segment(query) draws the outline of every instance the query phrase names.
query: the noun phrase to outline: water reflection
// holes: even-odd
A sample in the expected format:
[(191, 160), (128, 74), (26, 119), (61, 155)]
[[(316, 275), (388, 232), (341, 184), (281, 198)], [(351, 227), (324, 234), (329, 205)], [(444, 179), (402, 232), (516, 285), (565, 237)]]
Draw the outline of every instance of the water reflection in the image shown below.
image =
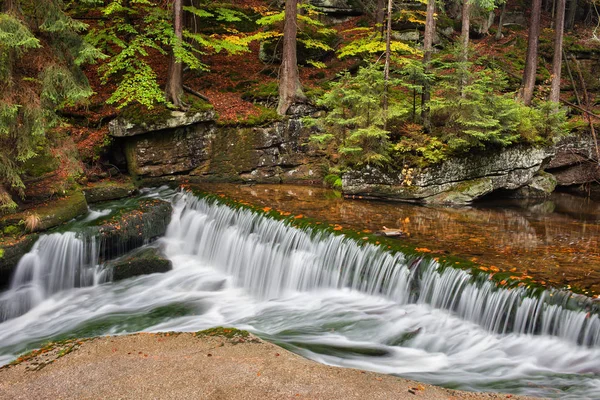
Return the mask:
[(322, 188), (284, 185), (254, 185), (211, 184), (199, 185), (201, 189), (264, 206), (272, 207), (360, 230), (365, 229), (376, 231), (385, 227), (402, 229), (407, 235), (403, 240), (439, 253), (449, 253), (466, 258), (485, 266), (495, 266), (503, 270), (517, 268), (517, 272), (527, 274), (542, 282), (560, 287), (570, 285), (600, 293), (600, 203), (563, 193), (554, 193), (550, 199), (540, 202), (508, 200), (488, 200), (466, 208), (441, 207), (343, 198), (339, 192)]

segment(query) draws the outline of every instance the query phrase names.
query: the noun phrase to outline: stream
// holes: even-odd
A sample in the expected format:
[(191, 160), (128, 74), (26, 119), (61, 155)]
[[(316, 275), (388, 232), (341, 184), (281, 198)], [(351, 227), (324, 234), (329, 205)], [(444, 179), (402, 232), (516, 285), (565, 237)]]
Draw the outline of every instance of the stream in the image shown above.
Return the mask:
[[(476, 280), (466, 271), (449, 267), (434, 261), (392, 252), (324, 231), (297, 228), (246, 209), (235, 209), (187, 194), (165, 190), (145, 193), (173, 201), (173, 216), (166, 235), (151, 246), (160, 246), (173, 264), (173, 271), (112, 282), (95, 260), (97, 245), (77, 235), (77, 230), (114, 211), (101, 207), (65, 229), (42, 237), (26, 257), (37, 260), (18, 270), (10, 289), (0, 294), (0, 310), (22, 307), (0, 325), (0, 365), (8, 363), (19, 354), (49, 340), (144, 331), (196, 331), (215, 326), (233, 326), (247, 330), (313, 360), (327, 364), (376, 371), (463, 390), (494, 391), (558, 398), (600, 398), (600, 319), (596, 313), (574, 307), (564, 292), (550, 290), (534, 295), (525, 288), (500, 289), (487, 280)], [(469, 256), (485, 259), (491, 245), (506, 246), (506, 238), (516, 248), (504, 262), (521, 259), (519, 251), (544, 249), (537, 262), (553, 252), (554, 238), (567, 236), (564, 248), (576, 248), (573, 238), (584, 228), (588, 247), (565, 258), (574, 265), (589, 259), (591, 264), (569, 273), (580, 277), (582, 271), (597, 270), (597, 222), (592, 211), (580, 217), (557, 213), (558, 220), (549, 220), (547, 212), (527, 218), (528, 211), (486, 208), (466, 210), (371, 203), (371, 208), (355, 209), (352, 201), (343, 201), (329, 191), (306, 188), (293, 189), (313, 192), (309, 197), (279, 186), (279, 196), (258, 195), (269, 188), (228, 186), (238, 195), (310, 215), (328, 221), (364, 229), (386, 224), (411, 232), (410, 240), (423, 240), (424, 231), (432, 228), (430, 245), (464, 254), (470, 249), (479, 249)], [(460, 226), (472, 238), (484, 238), (480, 242), (467, 240), (468, 246), (446, 247)], [(457, 221), (474, 217), (472, 225), (455, 222), (455, 229), (444, 214), (455, 215)], [(514, 226), (505, 236), (489, 227), (500, 224)], [(45, 271), (53, 285), (44, 283), (32, 271)], [(540, 225), (545, 227), (546, 241), (538, 239)], [(518, 267), (529, 270), (530, 259), (525, 258)], [(75, 270), (77, 283), (59, 284), (73, 279)], [(292, 198), (307, 204), (297, 207)]]

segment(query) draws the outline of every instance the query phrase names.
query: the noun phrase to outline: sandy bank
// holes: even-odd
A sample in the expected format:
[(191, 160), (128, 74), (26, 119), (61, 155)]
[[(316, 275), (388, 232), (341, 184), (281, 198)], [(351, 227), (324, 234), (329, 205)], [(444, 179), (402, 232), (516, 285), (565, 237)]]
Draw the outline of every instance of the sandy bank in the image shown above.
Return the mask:
[(236, 331), (222, 330), (200, 333), (140, 334), (69, 341), (48, 346), (38, 352), (22, 358), (17, 364), (0, 368), (0, 399), (187, 399), (425, 399), (518, 399), (523, 397), (498, 394), (459, 392), (390, 376), (356, 370), (326, 366), (303, 358), (274, 345)]

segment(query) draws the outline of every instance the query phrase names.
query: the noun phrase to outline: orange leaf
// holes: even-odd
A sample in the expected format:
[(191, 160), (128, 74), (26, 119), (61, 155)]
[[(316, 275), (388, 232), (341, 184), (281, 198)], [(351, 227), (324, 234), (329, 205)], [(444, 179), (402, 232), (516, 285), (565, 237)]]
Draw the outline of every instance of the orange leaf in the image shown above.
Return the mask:
[(303, 218), (303, 215), (302, 214), (294, 216), (294, 219), (299, 219)]
[(415, 248), (415, 251), (419, 252), (428, 253), (433, 252), (430, 249), (426, 248)]

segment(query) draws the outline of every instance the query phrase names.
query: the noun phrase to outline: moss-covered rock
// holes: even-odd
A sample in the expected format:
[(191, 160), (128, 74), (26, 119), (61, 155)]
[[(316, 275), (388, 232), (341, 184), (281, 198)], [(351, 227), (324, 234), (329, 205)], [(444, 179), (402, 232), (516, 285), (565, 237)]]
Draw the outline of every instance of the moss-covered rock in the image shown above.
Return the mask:
[(4, 237), (0, 241), (0, 289), (6, 287), (9, 283), (12, 275), (21, 257), (30, 251), (38, 236), (37, 234), (30, 234), (16, 239)]
[(97, 183), (91, 184), (83, 189), (86, 199), (89, 204), (105, 201), (120, 199), (133, 195), (137, 190), (132, 181), (126, 181), (122, 182), (118, 181), (103, 181)]
[(145, 248), (136, 250), (129, 254), (116, 260), (114, 260), (106, 264), (106, 268), (111, 268), (113, 280), (117, 281), (136, 276), (157, 273), (162, 273), (170, 271), (172, 267), (171, 261), (165, 258), (157, 248)]
[(99, 236), (101, 245), (100, 250), (100, 257), (104, 260), (108, 260), (113, 259), (153, 241), (157, 238), (163, 236), (171, 219), (172, 207), (170, 203), (156, 199), (143, 199), (136, 207), (123, 210), (122, 212), (105, 220), (97, 220), (97, 226), (91, 229), (90, 235)]

